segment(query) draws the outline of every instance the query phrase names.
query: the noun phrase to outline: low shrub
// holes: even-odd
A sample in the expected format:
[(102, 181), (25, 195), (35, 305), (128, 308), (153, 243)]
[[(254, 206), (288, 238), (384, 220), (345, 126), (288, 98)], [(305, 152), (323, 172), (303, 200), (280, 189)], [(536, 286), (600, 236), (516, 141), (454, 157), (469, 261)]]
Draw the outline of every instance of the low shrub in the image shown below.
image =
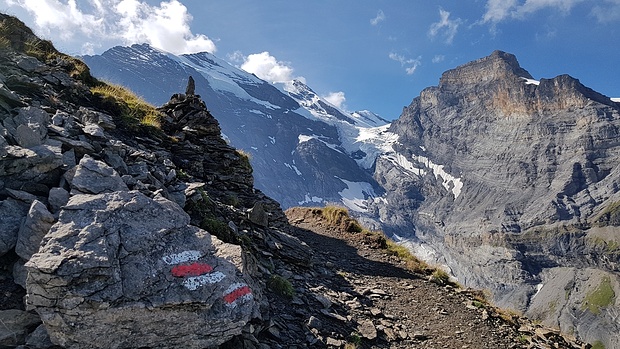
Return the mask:
[(294, 289), (290, 281), (278, 275), (272, 275), (267, 285), (270, 289), (279, 295), (288, 298), (292, 298), (295, 293)]

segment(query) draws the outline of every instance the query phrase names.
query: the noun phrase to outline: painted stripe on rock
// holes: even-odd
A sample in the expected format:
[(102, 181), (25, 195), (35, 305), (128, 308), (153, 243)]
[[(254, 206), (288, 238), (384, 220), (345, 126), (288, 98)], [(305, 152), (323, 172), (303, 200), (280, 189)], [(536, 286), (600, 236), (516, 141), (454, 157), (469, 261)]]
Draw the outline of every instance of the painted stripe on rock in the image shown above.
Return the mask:
[(195, 290), (199, 287), (209, 284), (217, 283), (225, 278), (225, 275), (221, 272), (214, 272), (214, 273), (203, 275), (188, 278), (183, 281), (183, 285), (190, 290)]
[(231, 285), (225, 292), (223, 299), (228, 305), (232, 306), (236, 306), (236, 302), (242, 300), (248, 300), (253, 298), (252, 292), (248, 285), (240, 283)]
[(173, 276), (178, 277), (185, 277), (198, 276), (209, 273), (213, 271), (213, 267), (205, 263), (195, 262), (189, 265), (178, 265), (172, 268), (171, 272)]
[(177, 254), (173, 254), (166, 256), (162, 257), (164, 262), (169, 265), (174, 265), (198, 260), (202, 255), (201, 251), (191, 250), (187, 250), (189, 251), (184, 251)]

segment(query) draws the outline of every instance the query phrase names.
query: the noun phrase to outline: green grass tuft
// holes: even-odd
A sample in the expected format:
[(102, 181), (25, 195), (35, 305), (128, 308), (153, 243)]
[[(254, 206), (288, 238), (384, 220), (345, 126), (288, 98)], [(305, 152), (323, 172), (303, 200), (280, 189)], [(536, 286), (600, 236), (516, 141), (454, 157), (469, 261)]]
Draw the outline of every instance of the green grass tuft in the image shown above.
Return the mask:
[(162, 115), (155, 107), (128, 89), (120, 85), (105, 83), (101, 83), (91, 88), (93, 95), (100, 98), (101, 102), (112, 110), (116, 111), (122, 122), (124, 124), (130, 128), (136, 128), (140, 126), (159, 130), (161, 127), (161, 121)]

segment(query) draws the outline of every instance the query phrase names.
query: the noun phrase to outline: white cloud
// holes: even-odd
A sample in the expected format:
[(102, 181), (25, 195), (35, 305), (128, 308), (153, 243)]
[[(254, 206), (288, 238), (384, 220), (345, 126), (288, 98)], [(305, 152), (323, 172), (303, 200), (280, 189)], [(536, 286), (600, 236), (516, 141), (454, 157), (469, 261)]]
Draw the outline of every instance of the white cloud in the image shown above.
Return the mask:
[(510, 16), (511, 12), (517, 4), (517, 0), (488, 0), (486, 6), (486, 12), (483, 17), (483, 22), (486, 23), (490, 22), (495, 23), (499, 22)]
[(400, 63), (402, 67), (404, 67), (407, 75), (412, 75), (421, 64), (421, 57), (415, 58), (417, 59), (406, 58), (405, 56), (391, 52), (388, 56), (391, 59)]
[(382, 10), (378, 10), (376, 17), (372, 18), (370, 21), (371, 25), (375, 26), (382, 22), (387, 18)]
[(445, 43), (451, 44), (454, 38), (457, 33), (459, 25), (464, 21), (459, 18), (452, 20), (449, 18), (451, 13), (442, 9), (439, 9), (440, 21), (430, 25), (429, 34), (432, 39), (439, 35), (445, 38)]
[(7, 6), (25, 9), (33, 15), (35, 31), (61, 44), (81, 46), (85, 53), (91, 53), (103, 43), (112, 45), (121, 44), (148, 43), (153, 46), (174, 53), (191, 53), (203, 51), (216, 52), (216, 44), (205, 35), (192, 33), (189, 24), (193, 19), (185, 6), (177, 0), (162, 1), (158, 6), (151, 6), (146, 1), (132, 0), (85, 0), (78, 2), (74, 0), (4, 0)]
[(445, 60), (445, 56), (443, 55), (435, 55), (432, 60), (432, 63), (437, 63), (441, 62)]
[(272, 83), (279, 82), (288, 82), (294, 79), (293, 74), (293, 69), (289, 63), (279, 61), (274, 57), (269, 54), (266, 50), (265, 52), (255, 54), (251, 54), (246, 57), (243, 64), (241, 65), (241, 69), (254, 74), (261, 79), (268, 81)]
[(237, 63), (243, 63), (246, 57), (243, 55), (241, 51), (237, 50), (232, 53), (227, 54), (227, 57), (230, 62)]
[[(487, 0), (486, 7), (486, 11), (482, 19), (482, 23), (487, 23), (496, 24), (507, 19), (525, 19), (528, 15), (546, 8), (559, 11), (563, 13), (568, 13), (574, 6), (588, 0), (527, 0), (523, 3), (519, 0)], [(608, 1), (618, 1), (616, 0), (605, 0)]]
[(333, 105), (342, 110), (346, 110), (346, 108), (345, 104), (346, 100), (345, 93), (341, 91), (337, 91), (339, 92), (331, 92), (326, 96), (322, 97), (326, 100)]
[(600, 22), (603, 23), (609, 23), (620, 20), (620, 0), (607, 0), (593, 7), (591, 14)]

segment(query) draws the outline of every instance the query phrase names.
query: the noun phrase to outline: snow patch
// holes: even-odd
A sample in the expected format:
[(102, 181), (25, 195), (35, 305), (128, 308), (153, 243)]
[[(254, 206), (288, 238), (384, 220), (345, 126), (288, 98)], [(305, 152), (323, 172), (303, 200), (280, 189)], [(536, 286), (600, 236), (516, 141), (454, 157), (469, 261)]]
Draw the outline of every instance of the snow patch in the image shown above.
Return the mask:
[(371, 184), (366, 182), (353, 182), (349, 181), (336, 177), (337, 178), (347, 185), (347, 188), (339, 192), (343, 202), (347, 208), (353, 211), (363, 213), (368, 211), (368, 208), (366, 204), (366, 199), (377, 197)]
[(268, 136), (268, 139), (269, 137), (271, 143), (274, 144), (276, 143), (276, 138), (271, 136)]
[(290, 169), (295, 171), (298, 176), (302, 176), (302, 174), (295, 165), (291, 165), (287, 163), (284, 163), (284, 165)]
[(307, 193), (305, 196), (303, 201), (299, 201), (298, 204), (301, 205), (308, 203), (323, 203), (324, 201), (324, 199), (316, 196), (309, 197), (311, 196)]
[(435, 177), (438, 180), (440, 176), (443, 180), (442, 184), (448, 191), (452, 191), (455, 199), (461, 194), (463, 183), (461, 179), (453, 176), (444, 171), (444, 165), (439, 165), (435, 164), (427, 158), (423, 156), (414, 156), (414, 159), (432, 170)]
[(422, 176), (426, 173), (424, 170), (416, 167), (404, 156), (398, 153), (391, 153), (381, 156), (381, 158), (387, 160), (393, 164), (393, 165), (398, 166), (411, 173), (418, 176)]
[(611, 98), (610, 97), (611, 101), (618, 103), (620, 103), (620, 98)]
[(301, 144), (308, 141), (312, 139), (315, 139), (321, 142), (331, 149), (340, 153), (343, 153), (339, 146), (335, 144), (329, 143), (323, 140), (324, 137), (316, 135), (314, 135), (310, 136), (301, 134), (298, 137), (299, 142), (297, 144)]
[(540, 81), (523, 77), (520, 78), (526, 81), (524, 82), (529, 85), (534, 85), (538, 86), (540, 83)]

